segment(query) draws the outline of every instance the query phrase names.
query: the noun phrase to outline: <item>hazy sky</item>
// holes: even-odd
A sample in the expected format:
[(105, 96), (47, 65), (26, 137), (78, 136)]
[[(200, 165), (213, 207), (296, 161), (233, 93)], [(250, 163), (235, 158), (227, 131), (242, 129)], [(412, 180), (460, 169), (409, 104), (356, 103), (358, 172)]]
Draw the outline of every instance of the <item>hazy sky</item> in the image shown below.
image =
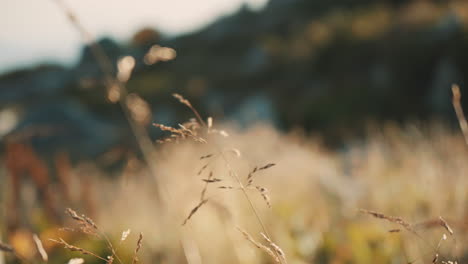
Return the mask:
[[(269, 0), (126, 0), (64, 0), (69, 6), (73, 8), (84, 25), (96, 36), (110, 36), (118, 40), (127, 40), (138, 30), (148, 25), (166, 33), (179, 34), (195, 30), (213, 21), (219, 16), (235, 12), (244, 2), (256, 10), (263, 7)], [(53, 61), (64, 64), (74, 63), (78, 56), (82, 42), (80, 35), (74, 30), (64, 15), (53, 0), (0, 0), (0, 73), (24, 66), (32, 65), (47, 61)]]

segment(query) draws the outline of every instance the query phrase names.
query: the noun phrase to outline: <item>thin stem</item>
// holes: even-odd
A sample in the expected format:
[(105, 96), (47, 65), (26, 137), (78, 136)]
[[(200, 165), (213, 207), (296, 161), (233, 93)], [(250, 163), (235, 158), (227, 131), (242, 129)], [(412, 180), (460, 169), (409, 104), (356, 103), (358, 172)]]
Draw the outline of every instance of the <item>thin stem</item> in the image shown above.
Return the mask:
[(105, 76), (106, 86), (116, 85), (119, 89), (120, 95), (118, 102), (130, 127), (145, 161), (153, 176), (151, 179), (157, 188), (156, 197), (160, 205), (164, 205), (162, 198), (160, 188), (165, 193), (166, 199), (169, 197), (169, 191), (163, 186), (158, 186), (160, 185), (155, 181), (157, 172), (155, 164), (151, 159), (152, 154), (154, 151), (153, 145), (146, 130), (145, 130), (143, 126), (136, 123), (131, 116), (130, 111), (126, 105), (126, 101), (128, 93), (125, 84), (117, 80), (114, 76), (115, 74), (113, 64), (103, 49), (95, 40), (93, 36), (80, 22), (76, 15), (72, 11), (64, 2), (63, 0), (54, 0), (67, 16), (72, 24), (84, 38), (90, 48), (92, 53)]
[[(271, 236), (266, 226), (260, 216), (254, 204), (250, 198), (245, 187), (237, 174), (232, 168), (229, 162), (225, 156), (224, 153), (219, 146), (215, 143), (214, 143), (218, 151), (225, 162), (226, 166), (231, 177), (235, 179), (239, 186), (252, 211), (253, 211), (254, 215), (262, 229), (263, 233), (267, 236), (268, 239), (272, 240)], [(280, 256), (276, 250), (272, 250), (280, 262), (281, 263), (283, 263), (282, 257)]]
[(468, 146), (468, 124), (465, 117), (461, 103), (461, 95), (460, 90), (458, 85), (454, 84), (453, 86), (452, 84), (452, 91), (453, 95), (452, 104), (453, 104), (460, 127), (466, 143)]
[(206, 123), (205, 122), (201, 117), (197, 110), (192, 106), (190, 105), (189, 107), (195, 115), (196, 117), (202, 125), (202, 126), (207, 127)]
[[(72, 11), (64, 2), (63, 0), (54, 0), (68, 17), (73, 26), (76, 28), (86, 41), (99, 66), (104, 73), (107, 86), (115, 85), (119, 88), (120, 96), (118, 102), (130, 127), (145, 161), (152, 175), (151, 180), (156, 188), (156, 198), (159, 205), (164, 208), (172, 199), (171, 195), (167, 188), (164, 184), (160, 184), (156, 181), (157, 169), (155, 162), (151, 160), (152, 155), (154, 152), (154, 146), (145, 128), (134, 121), (126, 104), (126, 100), (128, 93), (125, 84), (116, 79), (113, 64), (101, 46), (97, 43), (92, 35), (80, 22), (76, 15)], [(204, 123), (197, 111), (192, 108), (201, 122)], [(188, 263), (192, 262), (189, 256), (187, 254), (186, 256)], [(164, 195), (160, 194), (162, 189)], [(106, 236), (106, 239), (109, 244), (109, 240)]]
[(115, 249), (110, 241), (110, 240), (106, 234), (102, 232), (101, 231), (101, 235), (105, 240), (108, 245), (108, 247), (111, 251), (112, 253), (117, 259), (120, 264), (124, 264), (123, 263), (120, 258), (117, 254), (116, 250)]
[[(235, 179), (239, 186), (253, 213), (263, 232), (270, 240), (272, 239), (270, 234), (266, 226), (262, 220), (255, 206), (249, 196), (245, 187), (236, 172), (232, 168), (229, 162), (225, 156), (220, 146), (215, 142), (213, 142), (214, 146), (215, 146), (217, 151), (224, 161), (230, 176)], [(203, 127), (208, 131), (208, 127), (194, 107), (190, 104), (188, 106), (192, 111), (200, 122)], [(283, 263), (282, 258), (276, 250), (272, 250), (280, 262)]]

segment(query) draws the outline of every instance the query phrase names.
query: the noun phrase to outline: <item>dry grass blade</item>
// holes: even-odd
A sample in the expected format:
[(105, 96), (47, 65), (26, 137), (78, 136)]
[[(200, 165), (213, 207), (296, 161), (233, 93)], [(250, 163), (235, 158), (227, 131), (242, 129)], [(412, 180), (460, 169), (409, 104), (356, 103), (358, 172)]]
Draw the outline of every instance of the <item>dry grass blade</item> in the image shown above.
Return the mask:
[[(238, 175), (232, 168), (229, 162), (225, 156), (223, 150), (219, 146), (215, 144), (217, 150), (217, 154), (224, 160), (226, 168), (229, 174), (238, 184), (239, 188), (242, 192), (244, 196), (255, 216), (264, 233), (269, 237), (269, 233), (265, 225), (259, 215), (255, 206), (249, 196), (245, 187), (242, 183)], [(209, 120), (210, 126), (205, 123), (195, 108), (191, 104), (190, 102), (178, 94), (174, 94), (174, 97), (180, 101), (183, 104), (189, 107), (195, 115), (199, 122), (199, 124), (205, 128), (207, 133), (218, 133), (223, 136), (227, 137), (229, 135), (224, 131), (218, 131), (210, 128), (212, 125), (212, 120)], [(192, 210), (189, 215), (184, 221), (182, 225), (185, 225), (190, 218), (203, 204), (207, 202), (207, 199), (204, 199), (204, 194), (206, 191), (207, 186), (205, 182), (205, 187), (202, 193), (202, 199), (198, 205), (194, 208)], [(281, 259), (276, 251), (272, 251), (270, 250), (277, 261), (281, 264)], [(275, 165), (274, 163), (270, 163), (260, 168), (264, 170), (269, 168)], [(267, 202), (269, 196), (264, 196), (262, 195)], [(205, 167), (199, 171), (199, 175), (203, 171)], [(254, 172), (257, 170), (256, 168)]]
[(182, 225), (185, 225), (192, 216), (198, 211), (201, 206), (203, 206), (207, 201), (208, 203), (208, 199), (205, 199), (201, 201), (198, 205), (193, 208), (187, 217), (184, 221)]
[(179, 124), (180, 130), (184, 135), (186, 137), (192, 138), (195, 142), (206, 143), (208, 142), (205, 139), (198, 136), (196, 135), (198, 134), (196, 130), (189, 128), (188, 128), (181, 124)]
[(286, 257), (284, 252), (278, 245), (271, 241), (271, 239), (267, 237), (264, 233), (261, 233), (262, 237), (269, 243), (270, 247), (274, 249), (277, 254), (285, 261), (286, 261)]
[(270, 256), (275, 262), (280, 263), (281, 263), (279, 257), (274, 253), (272, 249), (256, 241), (245, 231), (238, 227), (237, 228), (244, 236), (244, 237), (256, 247), (262, 250)]
[(207, 180), (203, 180), (205, 181), (205, 184), (200, 196), (200, 201), (203, 201), (205, 199), (205, 195), (207, 191), (208, 187), (208, 184), (211, 179), (213, 175), (213, 172), (210, 172)]
[(247, 179), (247, 187), (251, 185), (253, 182), (253, 177), (255, 173), (256, 171), (257, 173), (258, 168), (256, 167), (248, 174)]
[(201, 175), (201, 174), (208, 166), (208, 164), (206, 164), (198, 171), (197, 175)]
[(94, 223), (92, 219), (83, 215), (79, 216), (77, 212), (67, 207), (66, 212), (73, 220), (75, 220), (79, 225), (79, 227), (82, 232), (86, 234), (99, 236), (98, 235), (98, 228), (96, 224)]
[(0, 241), (0, 251), (11, 253), (13, 253), (14, 252), (14, 248), (11, 246)]
[[(107, 235), (99, 230), (97, 226), (92, 219), (84, 215), (80, 215), (75, 211), (67, 207), (66, 213), (73, 219), (79, 223), (81, 231), (86, 234), (94, 235), (100, 238), (105, 240), (110, 251), (112, 252), (113, 256), (108, 257), (106, 260), (107, 263), (113, 263), (115, 257), (118, 261), (118, 262), (122, 264), (121, 258), (117, 255), (116, 251)], [(70, 250), (75, 251), (81, 251), (80, 248), (75, 247), (70, 245), (61, 239), (63, 245)], [(81, 252), (84, 254), (86, 253)], [(96, 256), (98, 255), (93, 255)]]
[(409, 231), (416, 234), (411, 225), (405, 221), (400, 217), (388, 216), (384, 215), (384, 214), (373, 211), (362, 209), (360, 209), (360, 212), (367, 214), (379, 219), (383, 219), (388, 221), (394, 223), (398, 224), (402, 226)]
[(177, 93), (174, 93), (173, 96), (175, 98), (181, 103), (185, 105), (190, 108), (192, 107), (191, 103), (181, 95)]
[(200, 159), (201, 160), (209, 158), (213, 156), (213, 154), (206, 154), (208, 155), (201, 156)]
[(222, 180), (218, 178), (215, 178), (211, 179), (203, 179), (201, 180), (207, 183), (212, 183), (221, 182)]
[(136, 264), (139, 261), (137, 255), (139, 251), (140, 250), (142, 245), (143, 235), (141, 232), (139, 235), (139, 238), (137, 242), (137, 247), (135, 249), (134, 255), (132, 260), (132, 264)]
[(451, 234), (449, 235), (453, 235), (454, 233), (452, 229), (444, 219), (440, 216), (439, 215), (440, 225), (443, 227)]
[[(418, 224), (414, 225), (410, 224), (402, 219), (401, 217), (389, 216), (373, 211), (362, 209), (360, 209), (360, 212), (367, 214), (379, 219), (383, 219), (389, 221), (389, 222), (397, 224), (403, 227), (417, 237), (428, 246), (432, 248), (437, 255), (441, 240), (440, 242), (439, 240), (439, 244), (436, 249), (432, 244), (427, 242), (420, 234), (415, 231), (415, 228), (419, 226), (419, 225), (423, 225), (426, 226), (428, 222), (430, 225), (434, 225), (434, 220), (432, 220), (422, 224)], [(450, 233), (451, 229), (445, 221), (441, 218), (437, 221), (439, 223), (438, 224), (444, 227), (445, 227)], [(396, 232), (400, 232), (400, 230), (398, 229), (392, 229)], [(446, 239), (445, 233), (442, 240)], [(409, 263), (413, 263), (416, 261), (411, 261), (413, 262), (409, 262)]]
[(153, 123), (153, 127), (154, 126), (158, 128), (163, 131), (167, 131), (172, 133), (183, 134), (180, 130), (172, 127), (161, 124), (155, 123)]
[(46, 262), (48, 261), (48, 255), (43, 246), (42, 242), (39, 237), (35, 234), (33, 235), (33, 239), (35, 243), (37, 249), (43, 261)]
[(79, 216), (76, 211), (73, 210), (69, 208), (67, 208), (66, 211), (67, 214), (73, 219), (77, 221), (83, 225), (90, 227), (97, 230), (98, 228), (94, 221), (88, 217), (87, 217), (84, 215)]
[(76, 213), (77, 212), (69, 208), (67, 208), (65, 212), (73, 219), (80, 222), (83, 221), (85, 221)]
[(452, 87), (452, 91), (453, 95), (452, 102), (455, 112), (460, 125), (461, 130), (465, 140), (466, 144), (468, 144), (468, 124), (465, 117), (461, 103), (461, 95), (459, 86), (453, 83)]
[(269, 208), (271, 208), (271, 204), (269, 195), (268, 194), (268, 189), (265, 188), (260, 186), (255, 186), (256, 190), (258, 190), (260, 194), (266, 203)]
[(454, 235), (453, 229), (451, 228), (445, 219), (440, 216), (438, 217), (440, 218), (427, 220), (416, 224), (415, 227), (418, 227), (426, 229), (431, 228), (442, 227), (448, 231), (450, 235)]
[(436, 251), (433, 258), (432, 263), (437, 263), (437, 262), (439, 258), (439, 251), (442, 241), (444, 241), (448, 238), (447, 237), (444, 233), (443, 235), (439, 241), (435, 250)]
[(66, 241), (61, 238), (59, 239), (61, 240), (49, 239), (50, 241), (64, 246), (64, 248), (73, 252), (79, 252), (84, 255), (87, 255), (95, 257), (106, 262), (109, 260), (107, 259), (106, 259), (92, 252), (79, 247), (77, 247), (67, 243)]
[(447, 238), (446, 234), (443, 234), (437, 245), (437, 246), (436, 250), (438, 251), (443, 241), (447, 240)]
[(201, 137), (198, 136), (198, 132), (199, 126), (196, 122), (197, 121), (192, 121), (183, 125), (184, 124), (179, 124), (180, 128), (176, 128), (156, 123), (153, 123), (153, 126), (157, 127), (162, 131), (166, 131), (171, 133), (171, 135), (167, 138), (163, 140), (158, 140), (159, 143), (170, 142), (174, 141), (178, 142), (179, 139), (183, 139), (190, 138), (197, 142), (203, 143), (207, 143), (205, 139)]
[(201, 124), (205, 127), (208, 127), (204, 121), (201, 117), (197, 110), (192, 106), (190, 102), (181, 95), (176, 93), (174, 93), (173, 96), (174, 97), (181, 103), (185, 105), (189, 108), (190, 108), (192, 112), (193, 112), (200, 123)]
[(259, 171), (268, 169), (276, 165), (275, 163), (268, 163), (268, 164), (261, 167), (260, 168), (256, 167), (248, 174), (247, 179), (247, 183), (246, 187), (251, 186), (253, 183), (255, 173)]
[(264, 166), (259, 168), (258, 170), (264, 170), (272, 167), (276, 165), (275, 163), (270, 163)]

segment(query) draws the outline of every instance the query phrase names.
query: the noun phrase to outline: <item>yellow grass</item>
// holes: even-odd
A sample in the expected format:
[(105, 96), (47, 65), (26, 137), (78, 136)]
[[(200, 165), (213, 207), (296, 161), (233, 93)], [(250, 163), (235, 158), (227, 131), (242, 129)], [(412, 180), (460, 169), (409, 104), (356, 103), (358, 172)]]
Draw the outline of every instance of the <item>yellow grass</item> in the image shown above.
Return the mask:
[[(321, 146), (317, 141), (293, 134), (282, 134), (267, 126), (258, 126), (243, 132), (233, 133), (228, 138), (214, 137), (225, 151), (235, 147), (241, 154), (240, 159), (234, 154), (226, 154), (233, 167), (244, 180), (253, 167), (273, 162), (277, 165), (255, 176), (257, 183), (269, 189), (272, 207), (265, 206), (261, 195), (253, 189), (250, 193), (273, 239), (284, 251), (290, 263), (319, 263), (320, 256), (325, 255), (326, 263), (390, 263), (394, 261), (431, 261), (437, 252), (452, 259), (467, 252), (468, 184), (468, 151), (462, 137), (439, 126), (423, 129), (410, 125), (402, 129), (390, 124), (382, 129), (372, 131), (366, 140), (343, 151), (331, 151)], [(245, 229), (258, 241), (262, 241), (261, 229), (239, 190), (218, 189), (210, 185), (207, 195), (209, 201), (196, 212), (185, 226), (180, 226), (191, 210), (198, 204), (200, 193), (205, 183), (201, 180), (208, 177), (208, 170), (196, 175), (206, 162), (199, 158), (214, 151), (209, 145), (188, 141), (183, 143), (162, 145), (155, 156), (158, 183), (164, 185), (170, 196), (162, 208), (156, 203), (152, 184), (143, 166), (138, 173), (123, 175), (117, 180), (97, 180), (93, 188), (99, 193), (99, 214), (96, 221), (110, 233), (120, 235), (121, 231), (129, 229), (145, 233), (145, 245), (147, 257), (151, 257), (151, 252), (159, 252), (169, 263), (186, 261), (179, 243), (188, 244), (193, 263), (259, 263), (270, 260), (268, 256), (255, 249), (235, 227), (239, 226)], [(414, 230), (414, 234), (397, 223), (389, 223), (361, 213), (361, 208), (377, 211), (386, 215), (402, 217)], [(215, 177), (224, 180), (215, 186), (236, 185), (229, 177), (222, 161), (211, 162), (209, 167)], [(441, 215), (453, 229), (453, 236), (441, 225), (433, 224)], [(437, 245), (444, 232), (448, 237), (437, 250)]]

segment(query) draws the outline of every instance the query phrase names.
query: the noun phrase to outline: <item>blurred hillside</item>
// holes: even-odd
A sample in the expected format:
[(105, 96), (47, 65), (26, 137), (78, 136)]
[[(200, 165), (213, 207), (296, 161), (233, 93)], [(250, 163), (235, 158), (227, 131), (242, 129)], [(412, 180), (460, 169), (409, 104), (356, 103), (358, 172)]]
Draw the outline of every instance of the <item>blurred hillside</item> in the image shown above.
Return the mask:
[[(302, 127), (310, 131), (321, 131), (334, 140), (345, 133), (360, 133), (367, 121), (430, 119), (454, 120), (450, 97), (450, 85), (457, 82), (463, 88), (467, 82), (468, 62), (468, 3), (464, 1), (340, 0), (332, 1), (272, 0), (263, 11), (254, 12), (245, 7), (232, 16), (225, 17), (200, 31), (170, 39), (160, 36), (156, 30), (144, 29), (137, 33), (129, 43), (117, 43), (111, 39), (101, 39), (100, 43), (113, 61), (124, 55), (133, 55), (137, 61), (136, 70), (128, 84), (129, 90), (138, 94), (151, 104), (154, 122), (170, 124), (189, 115), (168, 98), (174, 92), (184, 94), (205, 114), (213, 115), (217, 119), (238, 120), (243, 126), (259, 120), (269, 121), (281, 128)], [(113, 146), (125, 144), (131, 137), (119, 108), (107, 101), (101, 73), (89, 49), (83, 48), (81, 59), (75, 67), (67, 68), (55, 65), (47, 65), (11, 72), (0, 77), (0, 111), (19, 114), (18, 121), (13, 130), (5, 129), (0, 134), (22, 132), (28, 129), (45, 128), (46, 134), (31, 141), (44, 151), (71, 150), (87, 157), (99, 155)], [(153, 44), (174, 48), (177, 52), (177, 59), (148, 66), (143, 63), (143, 56)]]

